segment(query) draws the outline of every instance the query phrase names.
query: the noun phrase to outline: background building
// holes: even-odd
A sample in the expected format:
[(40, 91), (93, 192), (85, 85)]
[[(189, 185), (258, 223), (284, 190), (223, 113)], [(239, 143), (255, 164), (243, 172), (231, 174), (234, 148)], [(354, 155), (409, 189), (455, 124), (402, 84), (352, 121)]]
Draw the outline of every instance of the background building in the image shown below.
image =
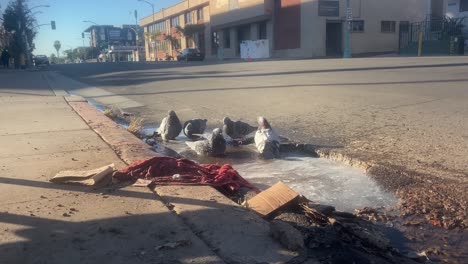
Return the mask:
[(102, 53), (107, 53), (112, 61), (125, 61), (138, 60), (138, 51), (144, 59), (144, 49), (137, 39), (143, 38), (142, 30), (140, 26), (136, 25), (124, 25), (120, 28), (109, 25), (92, 25), (83, 32), (90, 33), (90, 46), (99, 49)]
[(156, 60), (167, 60), (174, 59), (182, 49), (192, 47), (197, 47), (203, 52), (211, 49), (210, 40), (210, 36), (211, 28), (210, 23), (209, 0), (188, 0), (162, 10), (161, 11), (140, 20), (140, 25), (144, 27), (146, 56), (147, 60), (155, 61)]
[[(150, 60), (163, 59), (170, 56), (174, 57), (181, 48), (196, 46), (205, 52), (207, 58), (240, 58), (240, 44), (246, 40), (267, 40), (270, 57), (309, 57), (342, 56), (347, 15), (346, 0), (188, 0), (162, 10), (154, 15), (143, 18), (139, 24), (145, 28), (147, 56)], [(447, 0), (351, 0), (351, 50), (354, 55), (397, 52), (399, 48), (399, 35), (401, 30), (406, 30), (409, 24), (435, 17), (443, 17), (447, 9)], [(177, 27), (183, 27), (188, 24), (205, 24), (203, 32), (192, 38), (198, 41), (190, 41), (176, 30)], [(202, 13), (201, 20), (198, 15), (200, 9)]]

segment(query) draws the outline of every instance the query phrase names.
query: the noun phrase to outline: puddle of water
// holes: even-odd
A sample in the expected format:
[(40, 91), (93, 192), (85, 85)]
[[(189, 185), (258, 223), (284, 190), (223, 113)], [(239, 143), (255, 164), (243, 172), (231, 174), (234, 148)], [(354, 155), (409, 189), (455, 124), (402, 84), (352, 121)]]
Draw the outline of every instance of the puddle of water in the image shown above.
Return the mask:
[[(97, 102), (93, 99), (90, 98), (86, 98), (86, 99), (90, 105), (91, 105), (98, 110), (98, 111), (103, 112), (107, 109), (108, 109), (108, 107)], [(73, 95), (72, 93), (71, 95)]]
[(397, 202), (397, 198), (391, 193), (385, 191), (381, 188), (361, 170), (340, 164), (329, 160), (298, 155), (293, 156), (287, 156), (282, 159), (267, 161), (262, 161), (251, 164), (238, 164), (233, 166), (244, 177), (252, 182), (264, 184), (269, 186), (281, 180), (297, 192), (305, 196), (312, 201), (333, 206), (338, 210), (354, 213), (354, 209), (366, 207), (393, 207)]
[[(163, 147), (173, 150), (185, 158), (193, 160), (203, 164), (230, 164), (244, 177), (261, 189), (265, 189), (279, 181), (283, 181), (294, 190), (315, 202), (334, 206), (337, 210), (355, 213), (355, 209), (366, 207), (393, 207), (397, 202), (397, 198), (391, 193), (385, 191), (378, 186), (376, 182), (366, 175), (362, 170), (325, 159), (316, 158), (297, 153), (283, 153), (282, 159), (270, 160), (259, 159), (254, 145), (235, 147), (228, 146), (225, 157), (200, 157), (184, 143), (188, 140), (183, 134), (174, 141), (162, 143)], [(160, 152), (161, 146), (154, 150)]]

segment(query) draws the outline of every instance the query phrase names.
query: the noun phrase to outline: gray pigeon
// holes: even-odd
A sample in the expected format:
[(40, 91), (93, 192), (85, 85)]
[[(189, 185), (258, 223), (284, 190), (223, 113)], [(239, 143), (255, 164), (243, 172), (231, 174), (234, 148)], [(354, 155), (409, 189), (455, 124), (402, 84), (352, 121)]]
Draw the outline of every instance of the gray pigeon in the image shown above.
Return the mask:
[(173, 110), (172, 110), (168, 112), (168, 116), (163, 119), (159, 128), (157, 132), (157, 134), (161, 136), (164, 141), (173, 140), (180, 134), (182, 130), (182, 126), (180, 121), (176, 114)]
[(247, 137), (246, 136), (256, 131), (258, 129), (244, 122), (240, 121), (232, 121), (229, 117), (225, 117), (223, 120), (224, 125), (223, 126), (223, 133), (228, 136), (232, 138), (234, 140), (243, 140)]
[(221, 128), (214, 129), (210, 138), (205, 140), (193, 142), (186, 142), (187, 145), (199, 155), (208, 156), (217, 156), (224, 155), (226, 150), (226, 142), (222, 134)]
[(258, 124), (259, 126), (254, 138), (257, 149), (263, 158), (268, 159), (279, 158), (280, 156), (279, 152), (280, 148), (280, 138), (276, 132), (271, 126), (267, 120), (263, 117), (258, 117)]
[(190, 139), (195, 140), (199, 139), (201, 134), (203, 134), (206, 128), (207, 120), (208, 119), (193, 119), (186, 122), (185, 123), (183, 129), (184, 134)]

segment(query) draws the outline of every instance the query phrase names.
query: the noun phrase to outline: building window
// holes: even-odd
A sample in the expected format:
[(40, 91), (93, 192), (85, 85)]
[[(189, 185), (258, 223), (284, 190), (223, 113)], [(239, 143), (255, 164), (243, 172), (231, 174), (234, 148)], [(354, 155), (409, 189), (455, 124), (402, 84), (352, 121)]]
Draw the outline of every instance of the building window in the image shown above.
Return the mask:
[(364, 32), (364, 21), (362, 20), (353, 20), (351, 23), (351, 32), (355, 33)]
[(458, 11), (463, 12), (464, 12), (468, 11), (468, 0), (460, 0), (460, 10)]
[(203, 8), (201, 8), (197, 10), (197, 18), (198, 20), (202, 20), (204, 19), (203, 14)]
[(171, 28), (181, 25), (180, 24), (179, 16), (174, 16), (176, 17), (171, 18), (170, 22), (171, 24)]
[(230, 48), (231, 41), (230, 36), (230, 31), (229, 29), (225, 29), (223, 32), (223, 48)]
[(396, 22), (394, 21), (381, 21), (381, 32), (384, 33), (395, 33), (396, 31)]
[(181, 49), (181, 39), (175, 39), (173, 42), (173, 48), (174, 50)]
[(161, 52), (167, 52), (168, 50), (168, 41), (156, 41), (156, 51)]
[(190, 10), (188, 13), (185, 13), (185, 24), (193, 24), (193, 14)]
[(258, 38), (261, 39), (267, 39), (267, 26), (266, 22), (262, 22), (257, 26), (259, 27), (258, 30)]
[(219, 45), (219, 36), (217, 32), (215, 31), (213, 32), (212, 33), (212, 38), (211, 36), (212, 46), (211, 44), (212, 48), (212, 53), (213, 55), (217, 54), (217, 52)]
[(161, 32), (166, 30), (166, 22), (164, 21), (160, 21), (162, 22), (159, 22), (155, 24), (149, 26), (149, 32), (154, 33)]

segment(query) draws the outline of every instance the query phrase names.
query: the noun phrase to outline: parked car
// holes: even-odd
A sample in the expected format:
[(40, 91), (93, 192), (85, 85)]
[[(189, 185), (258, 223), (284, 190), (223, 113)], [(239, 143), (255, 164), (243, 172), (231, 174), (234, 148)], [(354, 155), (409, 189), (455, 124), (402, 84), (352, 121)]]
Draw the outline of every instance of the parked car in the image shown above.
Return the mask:
[(196, 60), (200, 61), (204, 60), (204, 54), (199, 51), (201, 50), (194, 48), (187, 48), (183, 50), (177, 55), (177, 60), (180, 61), (187, 61)]
[(36, 55), (34, 58), (34, 65), (36, 66), (43, 65), (47, 65), (47, 67), (50, 63), (48, 57), (45, 55)]

